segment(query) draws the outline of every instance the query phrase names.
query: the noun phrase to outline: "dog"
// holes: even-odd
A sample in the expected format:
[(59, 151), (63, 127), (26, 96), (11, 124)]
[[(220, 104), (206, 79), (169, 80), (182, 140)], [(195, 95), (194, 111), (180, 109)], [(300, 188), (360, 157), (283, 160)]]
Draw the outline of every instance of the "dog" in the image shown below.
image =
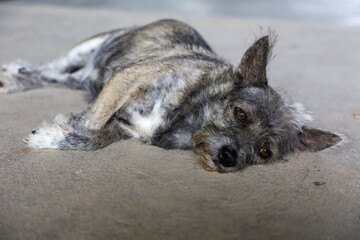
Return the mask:
[(216, 55), (212, 49), (195, 29), (180, 21), (165, 19), (144, 26), (119, 29), (97, 35), (82, 42), (73, 48), (67, 55), (47, 64), (33, 65), (23, 61), (13, 62), (2, 67), (4, 77), (0, 84), (1, 93), (11, 93), (48, 86), (64, 86), (76, 89), (85, 89), (89, 94), (91, 104), (86, 110), (71, 116), (58, 115), (51, 124), (44, 122), (23, 141), (31, 148), (90, 150), (102, 148), (118, 140), (130, 138), (167, 149), (193, 149), (198, 156), (200, 165), (208, 171), (233, 172), (249, 165), (269, 163), (281, 159), (288, 153), (300, 151), (319, 151), (332, 146), (341, 141), (341, 137), (329, 132), (305, 126), (312, 119), (301, 105), (278, 93), (268, 84), (266, 69), (275, 40), (274, 34), (263, 36), (247, 49), (239, 65), (235, 66)]

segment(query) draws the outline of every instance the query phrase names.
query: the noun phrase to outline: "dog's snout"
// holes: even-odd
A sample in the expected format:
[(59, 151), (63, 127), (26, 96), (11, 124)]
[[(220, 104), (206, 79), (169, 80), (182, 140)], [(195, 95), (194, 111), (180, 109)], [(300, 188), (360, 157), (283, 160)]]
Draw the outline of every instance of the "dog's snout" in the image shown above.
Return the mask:
[(238, 162), (237, 154), (235, 150), (232, 148), (228, 146), (224, 146), (220, 149), (219, 154), (219, 161), (222, 166), (227, 167), (234, 167)]

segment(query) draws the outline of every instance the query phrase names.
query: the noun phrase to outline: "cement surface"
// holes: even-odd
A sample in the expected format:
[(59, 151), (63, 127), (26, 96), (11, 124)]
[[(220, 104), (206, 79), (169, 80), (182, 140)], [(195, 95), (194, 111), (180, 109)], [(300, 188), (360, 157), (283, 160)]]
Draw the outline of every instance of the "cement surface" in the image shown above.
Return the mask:
[(21, 58), (33, 62), (45, 62), (64, 54), (75, 43), (95, 33), (114, 28), (148, 23), (159, 18), (170, 17), (185, 21), (197, 28), (220, 55), (236, 63), (249, 45), (261, 31), (258, 26), (271, 27), (278, 32), (278, 42), (274, 51), (277, 56), (269, 64), (269, 78), (271, 84), (305, 105), (313, 114), (315, 119), (311, 126), (338, 132), (343, 138), (342, 143), (331, 149), (316, 153), (304, 153), (288, 156), (285, 161), (273, 164), (249, 167), (243, 171), (231, 174), (206, 173), (196, 162), (196, 155), (189, 151), (165, 150), (133, 141), (121, 141), (95, 152), (44, 150), (30, 150), (21, 141), (44, 120), (50, 121), (58, 113), (75, 113), (87, 106), (80, 91), (48, 88), (10, 95), (0, 95), (0, 239), (360, 239), (360, 119), (356, 119), (353, 114), (360, 113), (360, 47), (360, 29), (269, 21), (258, 19), (199, 17), (183, 15), (156, 15), (93, 9), (89, 10), (42, 6), (38, 5), (30, 6), (0, 2), (0, 64)]

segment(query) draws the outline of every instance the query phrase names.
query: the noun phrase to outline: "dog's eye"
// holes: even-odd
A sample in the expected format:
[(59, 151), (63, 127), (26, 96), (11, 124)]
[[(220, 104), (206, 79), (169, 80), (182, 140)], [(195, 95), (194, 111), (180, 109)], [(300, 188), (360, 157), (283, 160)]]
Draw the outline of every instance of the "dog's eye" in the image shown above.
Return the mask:
[(270, 151), (269, 150), (265, 148), (261, 148), (259, 151), (261, 157), (265, 159), (266, 158), (270, 157)]
[(239, 120), (244, 124), (246, 120), (246, 118), (247, 118), (245, 113), (244, 112), (241, 108), (236, 108), (235, 110), (235, 114), (238, 119)]

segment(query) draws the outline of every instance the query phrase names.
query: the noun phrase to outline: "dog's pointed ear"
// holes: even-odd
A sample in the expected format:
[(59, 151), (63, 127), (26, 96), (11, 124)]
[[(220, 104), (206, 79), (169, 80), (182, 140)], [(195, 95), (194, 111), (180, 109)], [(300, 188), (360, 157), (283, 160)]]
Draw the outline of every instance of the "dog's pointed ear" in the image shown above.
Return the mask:
[(333, 133), (317, 129), (308, 127), (304, 127), (302, 128), (303, 132), (299, 134), (299, 145), (298, 149), (302, 151), (311, 151), (313, 152), (320, 151), (327, 148), (331, 147), (335, 145), (341, 141), (341, 137)]
[(266, 70), (267, 65), (271, 48), (269, 40), (269, 36), (264, 36), (258, 40), (250, 47), (248, 49), (245, 53), (242, 58), (239, 67), (238, 65), (238, 70), (241, 76), (241, 81), (242, 85), (247, 86), (257, 86), (259, 87), (267, 85)]

